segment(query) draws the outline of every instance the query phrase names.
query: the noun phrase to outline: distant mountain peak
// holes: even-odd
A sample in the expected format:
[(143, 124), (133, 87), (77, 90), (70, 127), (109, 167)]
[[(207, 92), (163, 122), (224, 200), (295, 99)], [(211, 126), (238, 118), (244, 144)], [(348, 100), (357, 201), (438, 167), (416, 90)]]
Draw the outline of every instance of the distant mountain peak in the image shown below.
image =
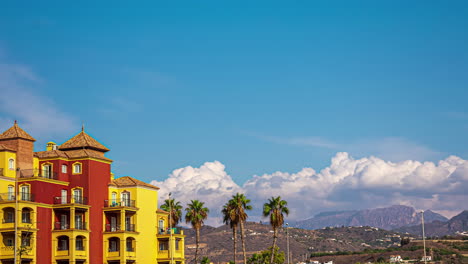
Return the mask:
[[(297, 222), (295, 226), (300, 228), (311, 229), (318, 229), (329, 226), (371, 226), (389, 230), (405, 226), (418, 225), (421, 221), (421, 215), (412, 207), (404, 205), (394, 205), (387, 207), (370, 209), (345, 211), (333, 211), (320, 213), (309, 219)], [(433, 221), (440, 221), (444, 222), (448, 220), (447, 218), (430, 210), (426, 210), (424, 216), (426, 224)]]

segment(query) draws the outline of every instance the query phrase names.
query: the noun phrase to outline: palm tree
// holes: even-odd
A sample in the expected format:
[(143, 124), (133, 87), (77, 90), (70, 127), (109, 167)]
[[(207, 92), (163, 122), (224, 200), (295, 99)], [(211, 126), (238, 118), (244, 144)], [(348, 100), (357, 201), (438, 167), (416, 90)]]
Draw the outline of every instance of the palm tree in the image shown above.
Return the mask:
[(278, 228), (282, 226), (284, 222), (284, 214), (288, 215), (290, 210), (286, 207), (288, 203), (284, 200), (281, 200), (280, 196), (277, 197), (272, 197), (268, 202), (264, 204), (263, 209), (263, 217), (270, 217), (270, 224), (272, 227), (274, 232), (273, 241), (272, 251), (270, 259), (270, 264), (273, 263), (274, 255), (273, 249), (275, 249), (278, 235)]
[(234, 210), (234, 212), (236, 220), (240, 225), (241, 237), (243, 253), (244, 260), (244, 264), (247, 264), (247, 261), (245, 245), (245, 238), (244, 223), (245, 223), (248, 216), (246, 212), (247, 210), (251, 210), (253, 206), (249, 205), (250, 201), (250, 200), (246, 198), (244, 194), (236, 193), (238, 194), (234, 195), (230, 201)]
[(236, 253), (237, 234), (236, 236), (237, 231), (237, 227), (238, 223), (235, 217), (233, 206), (231, 200), (229, 200), (223, 207), (223, 208), (221, 212), (223, 216), (223, 223), (230, 226), (232, 228), (233, 232), (233, 246), (234, 264), (236, 263), (236, 259), (237, 251)]
[(165, 203), (159, 207), (165, 211), (169, 212), (170, 216), (169, 218), (170, 220), (170, 224), (169, 222), (170, 227), (175, 227), (180, 222), (182, 215), (182, 207), (178, 201), (176, 203), (175, 199), (167, 199), (163, 202)]
[(197, 263), (198, 252), (200, 239), (200, 229), (203, 224), (205, 219), (207, 219), (209, 211), (209, 209), (205, 207), (204, 206), (204, 202), (200, 202), (199, 200), (191, 200), (191, 203), (187, 204), (185, 220), (187, 224), (189, 222), (196, 231), (196, 243), (195, 260), (195, 264)]

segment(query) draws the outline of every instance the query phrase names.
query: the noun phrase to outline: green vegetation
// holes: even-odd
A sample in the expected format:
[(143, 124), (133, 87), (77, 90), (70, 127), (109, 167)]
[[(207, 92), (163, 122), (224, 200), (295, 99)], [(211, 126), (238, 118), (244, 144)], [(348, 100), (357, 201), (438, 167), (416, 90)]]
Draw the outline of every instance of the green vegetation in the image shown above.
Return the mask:
[(207, 257), (206, 256), (201, 259), (201, 264), (208, 264), (212, 261)]
[(273, 241), (273, 245), (271, 248), (270, 264), (274, 263), (273, 261), (275, 254), (273, 254), (273, 249), (276, 249), (276, 243), (278, 235), (278, 228), (284, 225), (284, 214), (287, 215), (289, 214), (289, 208), (286, 207), (288, 203), (284, 200), (281, 200), (280, 196), (276, 197), (272, 197), (268, 202), (264, 204), (263, 209), (263, 217), (270, 217), (270, 224), (272, 227), (274, 232)]
[[(274, 248), (274, 252), (273, 257), (271, 255), (273, 251), (271, 247), (267, 250), (265, 250), (260, 253), (254, 253), (251, 258), (250, 257), (247, 261), (248, 264), (270, 264), (268, 263), (277, 264), (283, 264), (285, 260), (285, 255), (283, 251), (279, 252), (279, 248), (277, 247)], [(272, 258), (273, 260), (274, 261), (270, 262)]]
[(350, 251), (330, 252), (323, 252), (311, 253), (310, 258), (316, 257), (329, 256), (350, 255), (357, 255), (364, 254), (381, 253), (399, 251), (414, 251), (419, 250), (424, 248), (421, 246), (412, 246), (410, 247), (406, 247), (398, 248), (394, 247), (385, 249), (366, 249), (363, 251)]
[(176, 203), (175, 199), (166, 199), (164, 202), (160, 207), (163, 210), (169, 212), (170, 216), (169, 218), (170, 220), (170, 227), (175, 227), (179, 223), (181, 218), (182, 218), (182, 207), (178, 201)]
[(197, 261), (199, 247), (200, 237), (200, 229), (203, 224), (205, 219), (207, 219), (209, 211), (208, 207), (204, 207), (204, 202), (200, 202), (199, 200), (191, 200), (191, 203), (187, 204), (186, 213), (185, 219), (186, 223), (191, 223), (193, 229), (194, 228), (196, 232), (196, 242), (195, 259), (194, 257), (195, 263), (199, 263)]

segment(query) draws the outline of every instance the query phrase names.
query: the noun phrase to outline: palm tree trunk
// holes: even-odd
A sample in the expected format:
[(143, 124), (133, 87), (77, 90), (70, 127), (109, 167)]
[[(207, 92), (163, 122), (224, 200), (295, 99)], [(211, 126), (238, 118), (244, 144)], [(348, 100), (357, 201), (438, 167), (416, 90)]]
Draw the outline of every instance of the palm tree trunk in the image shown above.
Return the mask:
[(196, 244), (195, 259), (195, 264), (199, 263), (197, 262), (198, 252), (199, 247), (200, 235), (200, 231), (198, 227), (196, 230)]
[(237, 259), (236, 255), (237, 255), (236, 249), (237, 237), (237, 233), (236, 235), (237, 231), (236, 226), (234, 226), (232, 227), (233, 231), (233, 243), (234, 251), (233, 249), (234, 255), (234, 263), (236, 263), (236, 257)]
[(240, 221), (241, 240), (242, 244), (243, 256), (244, 260), (244, 264), (247, 264), (246, 252), (245, 245), (245, 241), (244, 237), (245, 239), (244, 226), (244, 222), (242, 221)]
[(274, 228), (273, 246), (272, 247), (271, 253), (270, 264), (274, 264), (273, 263), (275, 252), (277, 237), (277, 228)]

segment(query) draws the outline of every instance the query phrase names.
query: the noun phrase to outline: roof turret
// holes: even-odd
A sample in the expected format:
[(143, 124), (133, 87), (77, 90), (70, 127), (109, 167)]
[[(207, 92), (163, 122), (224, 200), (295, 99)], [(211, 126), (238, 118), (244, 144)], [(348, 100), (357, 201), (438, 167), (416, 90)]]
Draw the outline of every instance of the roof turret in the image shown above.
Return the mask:
[(16, 120), (15, 119), (14, 125), (1, 134), (0, 135), (0, 142), (1, 140), (16, 139), (23, 139), (34, 142), (36, 140), (21, 128), (18, 125)]

